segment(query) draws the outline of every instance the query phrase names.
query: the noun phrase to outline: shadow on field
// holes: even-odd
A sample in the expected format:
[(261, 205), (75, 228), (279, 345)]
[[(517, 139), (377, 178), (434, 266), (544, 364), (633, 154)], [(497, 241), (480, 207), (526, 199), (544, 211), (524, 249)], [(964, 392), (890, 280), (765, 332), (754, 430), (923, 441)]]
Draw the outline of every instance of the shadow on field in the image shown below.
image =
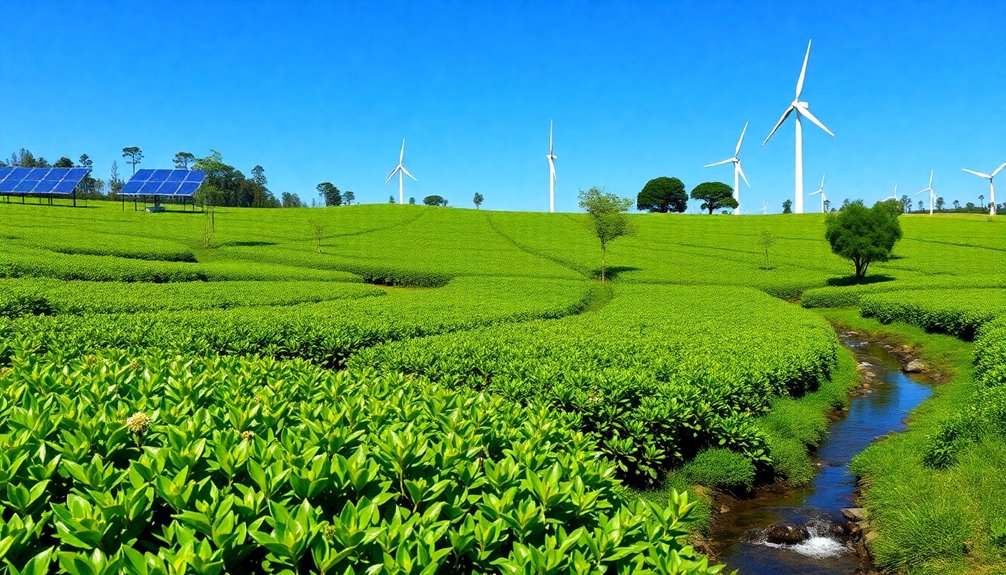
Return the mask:
[[(617, 279), (620, 273), (634, 271), (638, 271), (640, 268), (629, 266), (613, 266), (605, 268), (605, 274), (606, 280), (613, 280)], [(592, 275), (593, 279), (600, 279), (600, 269), (598, 268), (593, 270)]]
[(231, 242), (220, 243), (220, 246), (231, 247), (245, 247), (268, 246), (277, 245), (277, 242), (261, 241), (233, 241)]
[(875, 275), (870, 275), (859, 281), (857, 281), (854, 275), (835, 278), (830, 278), (826, 280), (826, 284), (830, 286), (847, 286), (871, 284), (892, 281), (896, 279), (894, 277), (882, 274)]

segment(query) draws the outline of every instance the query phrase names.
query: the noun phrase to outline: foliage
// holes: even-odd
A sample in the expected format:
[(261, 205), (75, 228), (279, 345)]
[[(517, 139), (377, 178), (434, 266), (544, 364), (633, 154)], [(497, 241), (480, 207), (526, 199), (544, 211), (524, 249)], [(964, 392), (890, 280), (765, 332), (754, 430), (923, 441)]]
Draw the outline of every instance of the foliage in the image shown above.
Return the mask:
[(477, 209), (479, 209), (481, 205), (484, 201), (484, 196), (480, 193), (476, 192), (473, 197), (473, 202)]
[(135, 146), (130, 147), (124, 147), (122, 150), (122, 157), (127, 159), (128, 163), (132, 166), (133, 173), (135, 174), (137, 165), (143, 161), (143, 154), (140, 148)]
[(280, 203), (275, 197), (265, 186), (265, 180), (260, 171), (258, 176), (249, 179), (239, 170), (223, 161), (222, 153), (213, 149), (208, 157), (196, 159), (191, 169), (207, 172), (202, 188), (212, 188), (215, 192), (207, 198), (213, 206), (266, 207), (279, 207)]
[(921, 290), (897, 291), (863, 296), (859, 301), (862, 317), (872, 317), (885, 324), (897, 321), (913, 324), (931, 332), (944, 333), (966, 340), (972, 340), (982, 325), (1006, 313), (1006, 298), (1002, 289), (959, 289)]
[(629, 233), (630, 229), (625, 213), (632, 205), (631, 199), (621, 198), (614, 194), (603, 192), (602, 188), (594, 187), (586, 191), (580, 190), (579, 195), (579, 206), (586, 211), (590, 217), (592, 231), (600, 241), (601, 251), (600, 280), (605, 282), (605, 258), (608, 244), (615, 239)]
[(719, 182), (704, 182), (692, 190), (691, 195), (691, 199), (702, 200), (701, 209), (707, 210), (710, 215), (717, 209), (726, 208), (734, 208), (738, 207), (738, 203), (733, 197), (733, 190), (729, 185)]
[[(764, 412), (774, 397), (785, 395), (799, 396), (820, 386), (834, 367), (837, 341), (828, 323), (754, 290), (710, 287), (624, 286), (600, 310), (555, 321), (497, 325), (466, 332), (393, 342), (361, 351), (349, 361), (352, 365), (421, 375), (437, 381), (490, 392), (521, 402), (543, 399), (558, 410), (576, 414), (582, 430), (599, 435), (602, 450), (617, 463), (622, 476), (639, 485), (659, 480), (662, 471), (691, 457), (706, 445), (727, 446), (755, 462), (768, 463), (763, 436), (753, 427), (749, 416)], [(724, 300), (734, 302), (731, 308), (723, 307)]]
[(792, 211), (793, 201), (788, 199), (783, 202), (782, 206), (783, 210), (782, 213), (785, 214), (789, 214), (793, 213)]
[(321, 197), (326, 207), (334, 206), (338, 206), (342, 204), (342, 195), (339, 189), (330, 182), (323, 182), (316, 185), (316, 190)]
[(770, 230), (763, 230), (759, 236), (758, 243), (762, 249), (764, 254), (764, 265), (761, 269), (771, 269), (769, 258), (769, 250), (776, 242), (775, 237)]
[(829, 214), (826, 220), (827, 229), (825, 235), (834, 253), (852, 261), (855, 267), (855, 280), (860, 283), (865, 277), (869, 266), (872, 262), (888, 261), (895, 243), (902, 237), (902, 231), (897, 216), (880, 203), (871, 208), (867, 208), (860, 202), (853, 202), (846, 208), (836, 214)]
[(441, 196), (437, 195), (430, 195), (423, 198), (424, 205), (431, 206), (447, 206), (447, 200)]
[(636, 209), (642, 211), (658, 212), (663, 213), (672, 212), (683, 213), (687, 208), (688, 195), (683, 184), (678, 178), (664, 177), (650, 179), (637, 196)]
[(751, 460), (741, 454), (722, 448), (714, 448), (699, 452), (694, 459), (687, 463), (681, 468), (680, 473), (691, 482), (727, 491), (744, 493), (749, 491), (753, 488), (756, 476), (756, 469)]
[[(0, 496), (6, 511), (0, 520), (3, 562), (10, 570), (42, 572), (57, 568), (65, 573), (290, 572), (450, 573), (604, 569), (642, 573), (716, 573), (684, 543), (692, 503), (674, 494), (668, 508), (639, 503), (619, 489), (611, 466), (596, 457), (589, 439), (571, 430), (568, 421), (536, 405), (526, 409), (491, 396), (461, 392), (392, 376), (376, 377), (366, 373), (332, 374), (302, 363), (93, 354), (68, 364), (25, 355), (4, 377), (0, 424), (5, 492)], [(39, 409), (52, 403), (64, 406), (61, 415)]]
[(196, 161), (194, 154), (187, 152), (177, 152), (173, 158), (173, 163), (176, 169), (188, 169), (189, 165), (190, 164)]

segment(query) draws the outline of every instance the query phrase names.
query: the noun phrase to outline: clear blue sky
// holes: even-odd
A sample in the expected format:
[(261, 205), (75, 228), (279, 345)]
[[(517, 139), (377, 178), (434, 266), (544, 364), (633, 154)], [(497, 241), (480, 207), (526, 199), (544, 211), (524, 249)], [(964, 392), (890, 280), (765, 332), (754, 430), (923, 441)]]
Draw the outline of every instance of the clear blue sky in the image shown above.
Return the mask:
[[(0, 105), (0, 155), (25, 147), (50, 160), (90, 153), (98, 177), (106, 178), (113, 159), (129, 174), (119, 150), (136, 144), (146, 153), (142, 167), (169, 167), (175, 151), (206, 155), (212, 147), (247, 174), (256, 163), (264, 166), (273, 192), (293, 191), (309, 202), (317, 182), (330, 181), (365, 202), (386, 202), (398, 184), (383, 182), (396, 163), (402, 137), (407, 138), (406, 166), (420, 181), (406, 183), (406, 196), (444, 195), (455, 206), (470, 206), (473, 192), (482, 192), (488, 209), (548, 210), (547, 138), (549, 120), (554, 120), (558, 171), (557, 210), (577, 210), (576, 191), (597, 185), (633, 199), (648, 179), (663, 175), (680, 177), (689, 189), (706, 180), (733, 181), (729, 166), (705, 169), (701, 165), (728, 157), (745, 121), (751, 122), (741, 157), (752, 188), (741, 187), (742, 210), (759, 213), (765, 199), (773, 212), (793, 193), (793, 126), (789, 123), (762, 149), (760, 144), (791, 99), (808, 38), (814, 41), (803, 99), (836, 136), (834, 140), (805, 121), (805, 187), (809, 194), (827, 171), (829, 198), (881, 199), (898, 183), (899, 193), (923, 188), (933, 167), (937, 194), (966, 203), (987, 192), (987, 186), (960, 168), (988, 171), (1006, 160), (1006, 2), (740, 2), (456, 2), (333, 1), (329, 2), (9, 2), (0, 25)], [(820, 205), (807, 197), (808, 211)]]

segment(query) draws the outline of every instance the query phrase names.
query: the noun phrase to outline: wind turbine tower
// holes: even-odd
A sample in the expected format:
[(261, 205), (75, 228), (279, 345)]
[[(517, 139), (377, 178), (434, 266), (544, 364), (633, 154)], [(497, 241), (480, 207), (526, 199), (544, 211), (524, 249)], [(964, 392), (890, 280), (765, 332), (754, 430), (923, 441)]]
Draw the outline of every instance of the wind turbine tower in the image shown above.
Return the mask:
[(802, 131), (801, 116), (805, 117), (828, 134), (834, 137), (834, 134), (809, 111), (809, 103), (800, 100), (806, 73), (811, 45), (809, 41), (803, 64), (796, 87), (795, 98), (784, 112), (762, 145), (763, 147), (790, 115), (795, 110), (795, 193), (794, 212), (798, 214), (804, 213), (803, 206), (803, 163), (802, 144), (803, 136)]
[(399, 193), (400, 197), (399, 202), (400, 206), (404, 204), (404, 196), (403, 175), (406, 175), (416, 181), (418, 181), (405, 167), (403, 163), (404, 157), (404, 153), (405, 139), (403, 139), (399, 162), (392, 172), (391, 172), (386, 180), (386, 183), (392, 179), (397, 174), (399, 177)]
[(549, 178), (550, 200), (550, 213), (555, 213), (554, 200), (554, 191), (556, 180), (556, 176), (555, 161), (557, 157), (553, 152), (553, 125), (551, 121), (550, 123), (549, 153), (545, 156), (548, 161), (550, 174)]
[(739, 158), (739, 153), (748, 124), (746, 122), (735, 148), (735, 152), (733, 156), (721, 161), (705, 165), (704, 167), (711, 167), (731, 163), (733, 164), (734, 178), (733, 199), (738, 202), (738, 206), (733, 209), (733, 215), (740, 215), (739, 194), (739, 178), (743, 178), (750, 189), (750, 185), (741, 167), (741, 162)]
[(934, 192), (932, 187), (933, 179), (933, 175), (934, 173), (932, 169), (931, 172), (928, 186), (916, 193), (916, 195), (928, 192), (929, 196), (929, 214), (933, 216)]
[(996, 213), (996, 208), (994, 186), (994, 177), (1006, 166), (1005, 162), (990, 174), (975, 171), (968, 169), (962, 169), (964, 171), (983, 178), (987, 178), (989, 181), (989, 214), (994, 216)]
[(827, 201), (826, 196), (824, 192), (825, 174), (823, 174), (821, 184), (817, 191), (816, 191), (809, 195), (821, 195), (821, 213), (825, 213), (825, 202)]

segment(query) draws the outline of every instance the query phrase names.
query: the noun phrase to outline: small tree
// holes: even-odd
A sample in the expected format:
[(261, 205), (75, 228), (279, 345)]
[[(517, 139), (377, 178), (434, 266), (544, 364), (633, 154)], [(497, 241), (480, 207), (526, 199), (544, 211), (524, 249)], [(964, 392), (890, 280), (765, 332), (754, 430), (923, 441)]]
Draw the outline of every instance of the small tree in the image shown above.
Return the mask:
[(320, 217), (315, 217), (310, 220), (311, 227), (316, 243), (317, 254), (322, 254), (322, 241), (324, 237), (326, 227), (324, 219)]
[(769, 262), (769, 250), (775, 243), (775, 238), (771, 231), (763, 230), (760, 235), (759, 239), (759, 243), (763, 250), (765, 262), (761, 269), (768, 270), (772, 269)]
[(475, 193), (473, 197), (473, 202), (475, 205), (477, 210), (479, 209), (481, 204), (483, 203), (484, 199), (483, 195), (480, 193)]
[(120, 177), (117, 162), (113, 160), (111, 167), (108, 183), (111, 199), (116, 199), (118, 193), (125, 184), (125, 182)]
[(352, 205), (352, 202), (355, 201), (355, 194), (351, 191), (347, 191), (343, 193), (342, 200), (345, 205)]
[(195, 157), (192, 153), (186, 152), (179, 152), (174, 155), (173, 161), (175, 168), (180, 169), (188, 169), (189, 164), (195, 161)]
[(877, 261), (888, 261), (895, 243), (903, 236), (897, 216), (889, 202), (879, 202), (871, 208), (865, 207), (861, 201), (851, 203), (844, 211), (829, 215), (826, 220), (826, 236), (834, 253), (852, 261), (855, 267), (855, 277), (857, 284), (865, 278), (870, 263)]
[(955, 211), (959, 211), (960, 209), (960, 201), (958, 200), (954, 200), (953, 203), (954, 209)]
[(733, 190), (729, 185), (719, 182), (706, 182), (697, 186), (691, 193), (691, 199), (704, 200), (700, 209), (707, 210), (710, 215), (717, 209), (726, 208), (734, 208), (738, 207), (738, 203), (732, 196)]
[(687, 208), (688, 195), (685, 189), (685, 185), (677, 178), (665, 177), (650, 179), (637, 196), (636, 210), (664, 213), (671, 212), (683, 213)]
[(593, 187), (588, 190), (579, 192), (579, 205), (589, 213), (592, 230), (599, 239), (601, 246), (601, 257), (600, 278), (603, 283), (606, 279), (606, 252), (607, 244), (617, 238), (629, 233), (629, 225), (625, 212), (634, 204), (630, 198), (621, 198), (614, 194), (604, 192), (601, 188)]
[(128, 158), (128, 162), (132, 165), (132, 171), (135, 175), (136, 167), (143, 159), (143, 154), (140, 148), (135, 146), (130, 147), (126, 147), (122, 149), (122, 157)]
[(389, 204), (396, 204), (395, 196), (391, 195), (389, 197)]
[(937, 197), (935, 202), (935, 206), (937, 211), (942, 211), (944, 207), (945, 203), (945, 201), (943, 197)]
[[(792, 210), (793, 201), (788, 199), (783, 202), (782, 207), (783, 209), (782, 214), (789, 214), (793, 213)], [(845, 204), (843, 204), (844, 209)]]
[(410, 197), (408, 202), (410, 206), (411, 205), (415, 205), (416, 201), (415, 202), (415, 197)]
[(980, 208), (983, 209), (984, 209), (984, 200), (985, 198), (983, 194), (981, 195), (979, 195), (980, 204)]

